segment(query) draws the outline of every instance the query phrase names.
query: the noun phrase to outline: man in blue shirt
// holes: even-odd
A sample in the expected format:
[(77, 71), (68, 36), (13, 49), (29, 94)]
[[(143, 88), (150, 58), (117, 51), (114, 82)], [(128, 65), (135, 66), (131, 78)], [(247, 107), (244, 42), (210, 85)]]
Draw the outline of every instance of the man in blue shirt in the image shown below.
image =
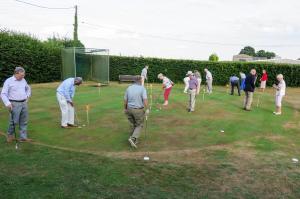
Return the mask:
[(239, 78), (236, 76), (234, 75), (230, 77), (231, 91), (231, 95), (235, 94), (234, 93), (234, 87), (237, 87), (238, 91), (238, 95), (240, 96), (241, 95), (240, 92), (240, 87)]
[(78, 77), (74, 78), (69, 78), (65, 80), (61, 83), (57, 89), (57, 99), (59, 103), (61, 111), (61, 118), (62, 116), (61, 123), (61, 127), (63, 128), (76, 127), (76, 125), (74, 125), (74, 104), (72, 100), (75, 94), (75, 91), (76, 87), (74, 86), (78, 86), (83, 83), (82, 82), (82, 78), (81, 77)]
[(124, 111), (130, 123), (131, 123), (132, 129), (131, 135), (128, 140), (132, 147), (137, 148), (137, 141), (140, 136), (141, 131), (143, 127), (144, 118), (145, 114), (149, 114), (149, 110), (144, 111), (144, 108), (147, 108), (148, 104), (147, 95), (146, 89), (141, 85), (141, 76), (136, 76), (136, 80), (134, 84), (128, 87), (124, 96)]

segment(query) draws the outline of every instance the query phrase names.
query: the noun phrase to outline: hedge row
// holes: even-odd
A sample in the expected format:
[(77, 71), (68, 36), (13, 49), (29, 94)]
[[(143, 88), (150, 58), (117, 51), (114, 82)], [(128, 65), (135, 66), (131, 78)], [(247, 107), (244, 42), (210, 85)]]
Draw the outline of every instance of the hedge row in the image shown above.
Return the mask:
[(16, 66), (22, 66), (25, 68), (27, 75), (26, 79), (31, 83), (38, 82), (50, 82), (55, 81), (60, 79), (61, 67), (61, 53), (60, 48), (51, 47), (51, 46), (32, 37), (33, 36), (7, 31), (0, 30), (0, 84), (2, 85), (5, 79), (13, 74), (13, 71)]
[[(285, 77), (288, 86), (300, 86), (300, 65), (279, 64), (255, 62), (254, 63), (246, 62), (217, 62), (186, 60), (166, 59), (135, 57), (130, 57), (110, 56), (110, 81), (118, 81), (119, 75), (127, 75), (125, 74), (135, 75), (139, 74), (145, 65), (150, 65), (149, 74), (149, 82), (158, 82), (157, 74), (162, 73), (168, 76), (173, 82), (181, 82), (188, 70), (198, 70), (202, 73), (202, 78), (205, 78), (203, 70), (207, 68), (212, 72), (214, 79), (214, 84), (219, 85), (226, 85), (230, 76), (234, 74), (238, 75), (241, 70), (246, 73), (252, 68), (256, 68), (260, 76), (263, 68), (268, 71), (269, 77), (268, 86), (272, 85), (276, 80), (276, 74), (282, 73)], [(2, 85), (4, 80), (8, 77), (12, 75), (13, 71), (16, 66), (22, 66), (27, 70), (27, 75), (26, 79), (31, 83), (50, 82), (61, 80), (61, 44), (57, 45), (53, 45), (54, 39), (49, 42), (42, 42), (32, 36), (13, 32), (0, 30), (0, 85)]]
[(208, 68), (212, 73), (214, 80), (214, 84), (219, 85), (225, 85), (229, 82), (229, 77), (234, 74), (239, 75), (240, 70), (247, 74), (251, 68), (255, 68), (258, 72), (258, 76), (261, 77), (262, 69), (266, 69), (268, 73), (269, 77), (268, 85), (270, 86), (276, 82), (276, 74), (282, 73), (288, 86), (300, 86), (300, 65), (284, 64), (280, 64), (256, 62), (215, 62), (203, 61), (187, 60), (165, 59), (152, 58), (134, 57), (130, 57), (110, 56), (110, 77), (111, 81), (118, 81), (118, 75), (135, 75), (139, 74), (145, 65), (149, 65), (149, 82), (158, 82), (157, 78), (157, 74), (162, 73), (169, 77), (173, 82), (182, 82), (187, 71), (192, 70), (200, 70), (203, 79), (204, 77), (205, 79), (204, 68)]

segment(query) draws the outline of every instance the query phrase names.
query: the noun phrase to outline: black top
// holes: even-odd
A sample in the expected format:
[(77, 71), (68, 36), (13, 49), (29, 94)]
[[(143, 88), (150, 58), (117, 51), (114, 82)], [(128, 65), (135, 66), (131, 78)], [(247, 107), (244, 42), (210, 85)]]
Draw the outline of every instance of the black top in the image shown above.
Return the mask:
[(245, 86), (244, 91), (253, 92), (254, 92), (255, 88), (255, 84), (256, 76), (251, 74), (251, 73), (247, 75), (245, 81)]

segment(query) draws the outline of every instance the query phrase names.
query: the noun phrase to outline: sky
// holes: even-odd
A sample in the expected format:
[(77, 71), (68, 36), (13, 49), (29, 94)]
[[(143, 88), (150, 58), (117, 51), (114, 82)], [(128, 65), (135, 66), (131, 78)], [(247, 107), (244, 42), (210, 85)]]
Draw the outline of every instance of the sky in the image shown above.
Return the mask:
[[(184, 59), (207, 60), (210, 54), (215, 53), (223, 60), (232, 60), (232, 56), (239, 53), (242, 48), (247, 45), (253, 46), (257, 50), (262, 49), (275, 52), (279, 57), (294, 59), (300, 58), (300, 0), (294, 0), (104, 0), (22, 0), (27, 2), (49, 7), (72, 7), (78, 4), (79, 38), (87, 47), (92, 48), (110, 49), (110, 54), (116, 55), (154, 57)], [(31, 34), (40, 39), (44, 40), (53, 35), (73, 38), (74, 9), (56, 10), (38, 8), (12, 0), (0, 0), (0, 27)]]

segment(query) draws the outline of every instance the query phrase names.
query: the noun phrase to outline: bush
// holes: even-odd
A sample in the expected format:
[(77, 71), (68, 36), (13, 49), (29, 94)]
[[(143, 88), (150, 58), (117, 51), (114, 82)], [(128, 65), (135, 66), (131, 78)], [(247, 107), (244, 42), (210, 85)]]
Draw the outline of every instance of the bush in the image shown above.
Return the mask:
[(0, 30), (0, 80), (2, 85), (5, 79), (13, 74), (14, 68), (17, 66), (21, 66), (25, 68), (26, 72), (26, 78), (30, 83), (37, 82), (50, 82), (55, 81), (60, 79), (61, 57), (61, 53), (60, 48), (56, 48), (46, 44), (33, 37), (29, 35), (8, 31)]
[(169, 77), (173, 82), (182, 82), (187, 71), (192, 70), (200, 70), (203, 80), (205, 77), (204, 68), (208, 68), (212, 72), (215, 85), (226, 85), (228, 82), (231, 75), (235, 74), (239, 76), (239, 72), (242, 71), (248, 73), (252, 67), (258, 71), (258, 75), (260, 78), (262, 69), (266, 69), (268, 73), (269, 77), (268, 85), (270, 86), (276, 82), (276, 75), (280, 73), (284, 75), (286, 82), (288, 86), (300, 86), (300, 80), (299, 76), (300, 72), (300, 65), (285, 64), (281, 64), (257, 62), (215, 62), (203, 61), (187, 60), (165, 59), (137, 57), (130, 57), (110, 56), (110, 79), (113, 81), (118, 81), (118, 76), (127, 74), (132, 75), (139, 75), (144, 65), (149, 65), (149, 82), (158, 82), (157, 74), (162, 73)]

